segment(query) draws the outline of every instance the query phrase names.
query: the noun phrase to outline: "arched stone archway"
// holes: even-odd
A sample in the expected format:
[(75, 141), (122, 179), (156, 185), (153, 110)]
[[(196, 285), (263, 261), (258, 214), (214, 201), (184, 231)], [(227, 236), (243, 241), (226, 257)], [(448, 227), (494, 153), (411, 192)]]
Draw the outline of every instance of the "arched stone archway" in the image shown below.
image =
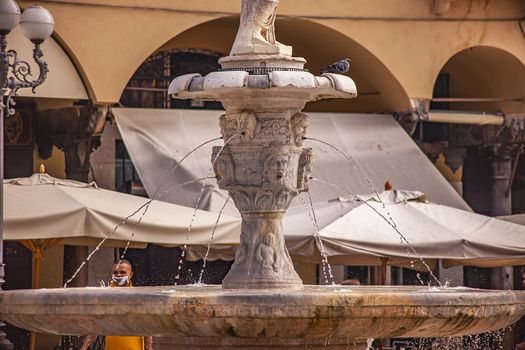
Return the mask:
[[(434, 91), (435, 96), (463, 99), (465, 101), (449, 102), (446, 109), (486, 112), (501, 112), (508, 114), (525, 112), (525, 65), (516, 57), (510, 53), (498, 48), (486, 46), (477, 46), (462, 50), (451, 57), (443, 67), (436, 80)], [(483, 103), (480, 99), (487, 99)]]
[[(353, 59), (352, 68), (348, 74), (356, 82), (359, 96), (354, 100), (346, 101), (338, 100), (317, 102), (307, 105), (307, 111), (344, 112), (392, 112), (408, 110), (410, 105), (408, 96), (398, 81), (379, 59), (359, 43), (336, 31), (325, 26), (310, 21), (294, 19), (280, 19), (276, 23), (278, 40), (294, 47), (294, 56), (299, 56), (307, 59), (306, 68), (315, 74), (319, 74), (321, 68), (340, 59), (347, 57)], [(196, 49), (207, 50), (228, 55), (238, 27), (238, 18), (222, 18), (203, 23), (195, 26), (174, 37), (157, 50), (153, 55), (176, 49)]]

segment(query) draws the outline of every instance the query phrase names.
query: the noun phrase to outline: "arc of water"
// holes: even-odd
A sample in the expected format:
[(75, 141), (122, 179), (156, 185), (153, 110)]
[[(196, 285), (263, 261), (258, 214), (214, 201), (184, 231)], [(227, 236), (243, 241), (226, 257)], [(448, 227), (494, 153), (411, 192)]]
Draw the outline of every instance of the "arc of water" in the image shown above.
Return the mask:
[(209, 255), (211, 249), (211, 245), (213, 241), (216, 230), (217, 227), (223, 212), (227, 205), (230, 199), (229, 195), (224, 204), (218, 214), (213, 230), (211, 234), (210, 242), (208, 243), (207, 250), (204, 257), (203, 261), (203, 265), (199, 275), (198, 284), (202, 284), (203, 275), (207, 264), (207, 259)]
[[(143, 208), (145, 208), (143, 213), (136, 225), (139, 226), (144, 216), (145, 216), (152, 201), (156, 199), (161, 189), (174, 171), (176, 171), (183, 161), (193, 153), (202, 147), (212, 142), (223, 139), (223, 137), (217, 137), (204, 142), (193, 149), (180, 159), (170, 170), (152, 197), (145, 204), (141, 206), (134, 212), (123, 220), (104, 238), (101, 241), (96, 247), (81, 264), (70, 279), (66, 281), (63, 287), (66, 288), (68, 284), (72, 281), (91, 258), (100, 248), (105, 242), (115, 231)], [(182, 184), (173, 186), (164, 192), (160, 193), (160, 197), (176, 188), (190, 184), (201, 180), (203, 179), (197, 179)], [(124, 257), (134, 236), (135, 232), (133, 232), (125, 247), (122, 257)]]
[[(187, 231), (185, 243), (183, 247), (181, 255), (177, 269), (177, 274), (175, 277), (175, 285), (177, 285), (179, 279), (183, 264), (190, 235), (197, 212), (207, 181), (204, 181), (202, 185), (201, 189), (197, 197), (197, 198), (193, 214)], [(241, 136), (241, 133), (236, 133), (227, 139), (221, 147), (215, 156), (212, 160), (212, 165), (208, 171), (207, 177), (209, 177), (217, 160), (227, 145), (234, 139)]]
[(328, 284), (335, 285), (334, 279), (330, 263), (329, 263), (327, 254), (324, 248), (323, 242), (319, 232), (319, 227), (316, 215), (313, 207), (313, 203), (310, 192), (307, 192), (310, 204), (308, 205), (304, 198), (300, 197), (307, 211), (307, 213), (315, 229), (314, 236), (319, 245), (320, 252), (322, 265), (323, 275), (325, 279), (325, 283)]
[[(110, 232), (105, 234), (106, 235), (99, 243), (95, 248), (81, 264), (72, 276), (72, 277), (67, 280), (62, 288), (66, 288), (74, 279), (86, 264), (92, 257), (110, 237), (119, 228), (135, 215), (143, 209), (148, 207), (154, 199), (150, 199), (147, 201), (136, 210), (132, 213), (119, 222)], [(178, 184), (177, 187), (181, 187), (197, 182), (202, 181), (207, 178), (199, 178), (180, 184)]]
[(318, 142), (327, 146), (331, 148), (341, 155), (350, 162), (352, 166), (356, 169), (361, 178), (365, 180), (367, 184), (377, 198), (378, 202), (380, 202), (385, 210), (390, 221), (391, 221), (392, 225), (397, 226), (392, 217), (390, 213), (386, 208), (385, 204), (382, 200), (376, 188), (368, 177), (363, 171), (357, 160), (349, 154), (344, 152), (338, 148), (327, 142), (316, 138), (308, 137), (303, 137), (304, 140), (310, 140)]
[(375, 208), (366, 201), (361, 198), (347, 189), (335, 184), (333, 184), (324, 180), (310, 177), (311, 180), (336, 188), (349, 194), (356, 199), (362, 202), (371, 209), (384, 220), (386, 221), (388, 225), (392, 227), (396, 233), (400, 236), (407, 245), (414, 256), (418, 258), (428, 271), (430, 275), (439, 286), (443, 287), (442, 283), (439, 280), (434, 274), (432, 270), (428, 264), (424, 260), (422, 256), (418, 254), (415, 248), (411, 244), (405, 236), (401, 233), (397, 227), (393, 225), (389, 219), (387, 218)]

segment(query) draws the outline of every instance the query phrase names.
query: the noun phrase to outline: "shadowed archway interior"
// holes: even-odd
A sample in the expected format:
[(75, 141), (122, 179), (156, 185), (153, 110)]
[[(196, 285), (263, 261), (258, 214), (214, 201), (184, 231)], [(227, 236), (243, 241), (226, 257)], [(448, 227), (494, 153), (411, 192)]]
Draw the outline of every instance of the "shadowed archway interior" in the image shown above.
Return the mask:
[(441, 89), (448, 90), (443, 97), (473, 99), (477, 98), (490, 99), (495, 99), (489, 102), (453, 102), (448, 104), (445, 109), (456, 110), (477, 111), (491, 113), (502, 112), (506, 114), (525, 112), (525, 66), (513, 55), (500, 49), (486, 46), (479, 46), (463, 50), (451, 57), (441, 71), (436, 81), (434, 96), (436, 96), (436, 89), (438, 84), (444, 85)]
[[(309, 103), (305, 110), (309, 112), (321, 112), (385, 113), (409, 110), (409, 100), (407, 94), (397, 80), (378, 58), (365, 48), (353, 40), (342, 34), (325, 26), (309, 21), (293, 19), (281, 19), (276, 22), (277, 39), (281, 42), (294, 47), (294, 56), (304, 57), (308, 61), (305, 68), (318, 75), (321, 68), (336, 61), (347, 57), (352, 60), (352, 66), (348, 75), (355, 81), (358, 88), (358, 97), (352, 101), (338, 100), (331, 100)], [(218, 53), (227, 56), (234, 40), (238, 25), (238, 18), (231, 17), (214, 20), (194, 27), (173, 38), (157, 50), (153, 55), (172, 50), (202, 50)]]

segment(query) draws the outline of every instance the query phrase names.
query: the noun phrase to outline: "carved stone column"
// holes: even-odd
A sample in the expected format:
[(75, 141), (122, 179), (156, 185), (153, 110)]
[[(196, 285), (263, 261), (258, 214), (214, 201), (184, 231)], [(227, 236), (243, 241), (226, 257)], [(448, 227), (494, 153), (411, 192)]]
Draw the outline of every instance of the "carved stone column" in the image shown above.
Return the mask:
[(507, 190), (510, 182), (512, 171), (512, 156), (514, 147), (508, 146), (498, 145), (493, 148), (491, 156), (492, 164), (492, 181), (491, 194), (492, 198), (491, 207), (491, 216), (512, 215), (512, 207), (511, 192)]
[(51, 150), (53, 145), (65, 152), (66, 172), (67, 178), (79, 181), (86, 182), (89, 180), (90, 156), (92, 151), (100, 145), (100, 139), (99, 135), (103, 130), (105, 119), (107, 112), (107, 107), (103, 106), (87, 106), (83, 107), (73, 107), (55, 110), (48, 110), (40, 112), (38, 123), (38, 143), (40, 155), (45, 159), (51, 156)]
[[(294, 269), (284, 241), (281, 220), (291, 201), (297, 194), (308, 189), (308, 182), (313, 156), (311, 149), (302, 148), (302, 140), (308, 126), (308, 116), (302, 113), (285, 110), (277, 112), (266, 111), (255, 113), (251, 111), (236, 112), (224, 114), (220, 119), (221, 131), (225, 140), (231, 139), (220, 154), (221, 147), (215, 147), (213, 151), (214, 168), (220, 188), (228, 190), (242, 216), (242, 231), (234, 265), (222, 283), (224, 288), (302, 288), (302, 283)], [(268, 106), (278, 105), (274, 103)]]
[[(492, 182), (491, 193), (492, 197), (491, 208), (491, 216), (512, 215), (512, 197), (510, 187), (513, 166), (513, 162), (516, 152), (520, 152), (520, 148), (519, 144), (499, 144), (492, 147), (489, 154), (492, 161)], [(491, 287), (497, 289), (514, 289), (513, 269), (510, 265), (509, 267), (494, 268), (491, 272)]]

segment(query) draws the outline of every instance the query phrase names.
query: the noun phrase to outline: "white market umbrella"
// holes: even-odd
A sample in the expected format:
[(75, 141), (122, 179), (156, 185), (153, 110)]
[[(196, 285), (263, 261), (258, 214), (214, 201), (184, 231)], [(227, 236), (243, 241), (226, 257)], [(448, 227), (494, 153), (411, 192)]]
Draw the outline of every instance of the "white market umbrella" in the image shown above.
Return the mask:
[[(420, 268), (419, 257), (432, 265), (441, 258), (445, 266), (462, 265), (469, 265), (481, 267), (493, 267), (525, 264), (525, 227), (490, 217), (426, 201), (422, 192), (390, 190), (376, 195), (361, 196), (361, 200), (339, 199), (315, 204), (314, 208), (319, 224), (319, 235), (330, 263), (345, 265), (381, 265), (387, 258), (389, 264), (409, 266), (413, 263)], [(320, 260), (320, 245), (315, 236), (316, 231), (303, 207), (303, 213), (293, 213), (285, 218), (286, 243), (293, 258), (297, 261), (305, 261)], [(396, 229), (390, 226), (387, 221), (394, 221)], [(401, 239), (397, 229), (405, 238)]]
[(498, 218), (502, 220), (525, 226), (525, 213), (521, 214), (517, 214), (504, 216), (499, 216)]
[[(217, 214), (198, 210), (190, 233), (188, 229), (195, 209), (154, 200), (138, 225), (148, 199), (118, 192), (101, 189), (93, 183), (88, 184), (70, 180), (57, 179), (45, 174), (35, 174), (28, 178), (4, 180), (4, 239), (21, 241), (34, 252), (41, 255), (43, 249), (55, 243), (78, 245), (97, 245), (101, 239), (107, 238), (107, 244), (111, 246), (123, 246), (130, 240), (136, 245), (144, 247), (148, 242), (168, 246), (197, 245), (207, 245), (210, 241), (212, 232), (217, 220)], [(220, 245), (237, 241), (240, 233), (240, 219), (222, 216), (215, 230), (213, 242)], [(113, 229), (138, 209), (138, 212), (115, 230)]]

